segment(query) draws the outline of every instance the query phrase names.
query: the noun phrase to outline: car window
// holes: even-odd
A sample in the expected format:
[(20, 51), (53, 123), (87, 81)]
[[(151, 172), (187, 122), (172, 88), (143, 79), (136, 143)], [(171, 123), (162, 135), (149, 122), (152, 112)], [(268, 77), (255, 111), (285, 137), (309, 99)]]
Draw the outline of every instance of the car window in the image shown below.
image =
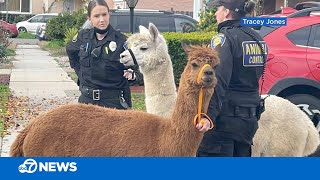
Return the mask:
[(192, 22), (189, 20), (177, 17), (178, 18), (174, 18), (175, 22), (176, 32), (192, 32), (196, 31), (196, 27), (193, 22)]
[(313, 47), (320, 47), (320, 25), (318, 25), (315, 33), (315, 38), (313, 43)]
[(111, 20), (114, 22), (111, 22), (111, 26), (113, 24), (116, 24), (117, 25), (113, 26), (116, 30), (120, 30), (122, 32), (130, 32), (129, 29), (129, 24), (130, 22), (129, 18), (130, 20), (129, 16), (125, 15), (122, 16), (122, 15), (118, 16), (115, 16), (117, 20), (116, 23), (113, 21), (115, 20)]
[(149, 26), (149, 22), (151, 22), (157, 27), (160, 32), (169, 32), (173, 30), (174, 29), (173, 24), (173, 17), (169, 16), (165, 17), (149, 17), (139, 16), (139, 23), (144, 26), (147, 27)]
[(311, 27), (312, 26), (306, 26), (308, 27), (301, 28), (297, 30), (291, 32), (286, 35), (289, 40), (296, 45), (300, 45), (307, 46), (310, 33)]
[(37, 16), (36, 16), (29, 20), (31, 21), (28, 22), (35, 23), (44, 22), (44, 17), (41, 15)]
[(253, 28), (256, 29), (258, 33), (259, 33), (262, 38), (263, 38), (272, 32), (279, 28), (280, 27), (268, 26), (257, 26)]
[(47, 15), (46, 16), (45, 15), (43, 20), (46, 24), (48, 21), (48, 20), (54, 17), (55, 17), (57, 16)]

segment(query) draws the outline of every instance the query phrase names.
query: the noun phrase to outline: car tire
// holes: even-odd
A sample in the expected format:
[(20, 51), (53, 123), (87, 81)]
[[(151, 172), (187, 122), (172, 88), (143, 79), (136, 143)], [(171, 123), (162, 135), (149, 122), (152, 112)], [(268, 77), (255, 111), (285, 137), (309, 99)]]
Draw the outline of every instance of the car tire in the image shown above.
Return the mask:
[(28, 30), (24, 27), (20, 27), (19, 29), (18, 27), (18, 31), (21, 33), (26, 33), (27, 31)]
[(302, 110), (306, 113), (313, 122), (320, 132), (320, 99), (308, 94), (296, 94), (291, 96), (285, 97), (287, 99), (291, 102), (295, 104)]

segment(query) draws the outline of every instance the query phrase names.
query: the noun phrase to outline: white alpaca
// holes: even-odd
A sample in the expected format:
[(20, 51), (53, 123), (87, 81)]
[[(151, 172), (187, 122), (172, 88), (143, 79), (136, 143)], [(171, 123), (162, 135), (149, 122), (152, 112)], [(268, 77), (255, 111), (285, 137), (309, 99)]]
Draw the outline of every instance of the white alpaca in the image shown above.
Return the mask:
[[(150, 25), (150, 30), (150, 31), (141, 25), (139, 28), (141, 33), (130, 36), (127, 41), (130, 49), (134, 52), (143, 52), (141, 53), (135, 53), (135, 56), (138, 62), (140, 70), (144, 76), (145, 99), (146, 107), (147, 112), (158, 115), (168, 117), (172, 112), (175, 101), (177, 96), (176, 91), (176, 84), (175, 86), (173, 71), (171, 59), (168, 53), (168, 48), (165, 40), (154, 25)], [(121, 62), (125, 64), (132, 62), (130, 52), (126, 51), (121, 54)]]
[[(314, 152), (319, 144), (319, 134), (308, 117), (294, 104), (282, 98), (274, 96), (271, 96), (266, 99), (266, 109), (258, 123), (259, 127), (253, 140), (252, 156), (305, 156)], [(174, 105), (176, 94), (175, 84), (173, 78), (173, 70), (165, 41), (158, 31), (154, 31), (151, 24), (148, 29), (140, 25), (140, 32), (131, 36), (128, 40), (130, 47), (134, 54), (144, 76), (146, 99), (146, 104), (147, 112), (163, 116), (169, 116)], [(121, 53), (121, 61), (127, 66), (133, 65), (133, 60), (128, 51)], [(155, 69), (155, 65), (166, 63), (166, 66), (162, 65), (161, 68)]]
[(289, 101), (283, 98), (272, 95), (268, 96), (265, 101), (266, 108), (265, 112), (261, 114), (261, 119), (258, 121), (259, 127), (254, 137), (253, 142), (252, 156), (297, 156), (295, 157), (303, 156), (307, 156), (315, 151), (320, 142), (319, 134), (317, 130), (308, 116), (295, 105)]

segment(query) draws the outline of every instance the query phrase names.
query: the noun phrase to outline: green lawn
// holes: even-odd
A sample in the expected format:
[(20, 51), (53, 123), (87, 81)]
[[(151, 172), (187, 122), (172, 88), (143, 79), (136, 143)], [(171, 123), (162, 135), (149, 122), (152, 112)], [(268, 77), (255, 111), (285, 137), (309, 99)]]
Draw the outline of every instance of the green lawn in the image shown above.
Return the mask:
[(50, 55), (56, 57), (62, 56), (66, 56), (67, 55), (66, 52), (65, 45), (63, 41), (58, 40), (54, 40), (52, 41), (41, 41), (39, 44), (40, 47), (45, 50), (50, 52)]
[(23, 39), (35, 39), (36, 37), (36, 36), (30, 33), (19, 33), (18, 37), (16, 38)]
[(4, 122), (7, 111), (7, 106), (8, 100), (10, 93), (9, 86), (7, 85), (0, 84), (0, 136), (4, 135), (3, 134), (4, 128)]
[(139, 110), (141, 110), (146, 111), (145, 102), (145, 98), (144, 93), (132, 93), (132, 102), (133, 106), (132, 109)]

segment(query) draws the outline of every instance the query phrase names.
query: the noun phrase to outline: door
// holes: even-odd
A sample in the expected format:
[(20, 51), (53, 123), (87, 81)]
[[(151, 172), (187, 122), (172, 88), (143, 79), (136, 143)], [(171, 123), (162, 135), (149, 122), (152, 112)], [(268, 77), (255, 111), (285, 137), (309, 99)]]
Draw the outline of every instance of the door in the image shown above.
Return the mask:
[(320, 24), (317, 24), (312, 26), (311, 34), (310, 38), (310, 42), (307, 49), (307, 59), (310, 70), (312, 75), (316, 80), (320, 82)]
[(29, 32), (33, 34), (35, 34), (36, 31), (38, 26), (42, 24), (45, 24), (44, 16), (42, 15), (37, 15), (39, 16), (35, 16), (29, 20), (29, 22), (26, 26), (26, 27), (28, 31)]

